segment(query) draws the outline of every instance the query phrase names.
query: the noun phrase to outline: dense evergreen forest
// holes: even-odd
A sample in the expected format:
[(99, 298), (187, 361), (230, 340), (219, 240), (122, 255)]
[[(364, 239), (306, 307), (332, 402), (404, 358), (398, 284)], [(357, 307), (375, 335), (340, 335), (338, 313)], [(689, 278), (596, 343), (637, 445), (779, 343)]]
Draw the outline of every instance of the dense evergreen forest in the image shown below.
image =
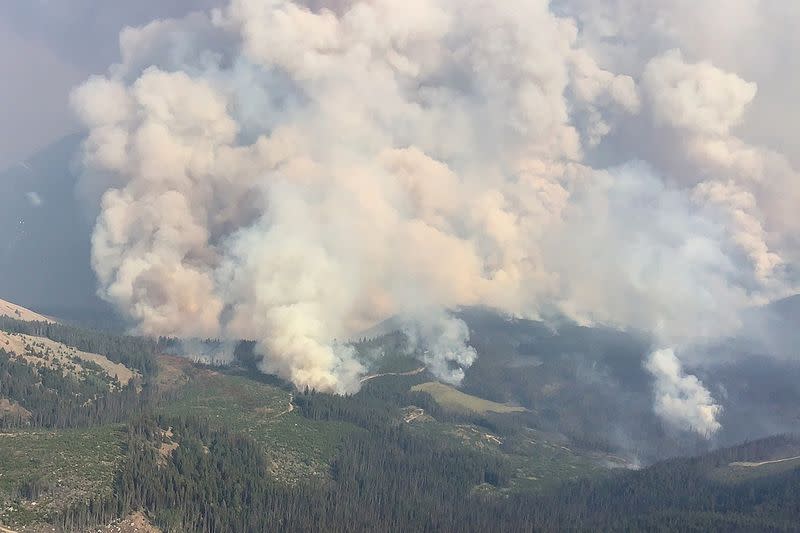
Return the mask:
[[(503, 465), (411, 434), (400, 425), (383, 425), (375, 418), (368, 422), (372, 430), (347, 440), (333, 461), (332, 480), (326, 485), (303, 484), (289, 488), (270, 479), (263, 451), (249, 437), (216, 428), (199, 419), (139, 417), (128, 425), (128, 457), (112, 498), (75, 507), (57, 520), (67, 530), (136, 508), (144, 508), (165, 531), (240, 532), (265, 531), (509, 531), (800, 531), (800, 469), (741, 483), (728, 483), (708, 478), (709, 470), (734, 460), (744, 460), (786, 442), (798, 446), (798, 438), (778, 437), (694, 459), (671, 460), (637, 472), (621, 473), (604, 479), (573, 482), (543, 494), (511, 494), (499, 497), (474, 488), (487, 485), (503, 487), (507, 474)], [(165, 427), (178, 445), (167, 462), (157, 452), (165, 439)], [(352, 419), (355, 411), (329, 409)]]
[(106, 382), (96, 379), (79, 379), (63, 374), (61, 370), (44, 367), (36, 367), (11, 359), (4, 350), (0, 347), (0, 397), (13, 401), (24, 409), (0, 417), (0, 427), (25, 427), (68, 428), (128, 421), (132, 414), (141, 410), (151, 399), (151, 387), (134, 380), (123, 387), (109, 388)]
[[(110, 491), (73, 502), (47, 519), (63, 531), (84, 531), (140, 509), (157, 525), (167, 532), (360, 531), (659, 531), (800, 531), (800, 468), (796, 465), (741, 479), (726, 478), (728, 464), (771, 455), (777, 450), (800, 450), (800, 437), (776, 437), (690, 459), (672, 459), (638, 471), (618, 470), (533, 491), (515, 490), (512, 485), (513, 467), (501, 454), (486, 454), (413, 428), (403, 421), (403, 410), (412, 405), (440, 422), (472, 425), (492, 432), (508, 443), (538, 421), (532, 413), (486, 414), (446, 411), (427, 393), (410, 391), (409, 380), (386, 379), (367, 382), (355, 396), (334, 396), (309, 390), (292, 392), (292, 410), (309, 423), (342, 423), (354, 428), (336, 446), (325, 478), (287, 484), (271, 475), (269, 450), (244, 431), (235, 431), (227, 420), (198, 415), (168, 415), (158, 406), (168, 404), (177, 392), (158, 389), (158, 352), (176, 344), (176, 340), (122, 337), (65, 326), (0, 319), (0, 330), (44, 337), (102, 355), (140, 371), (128, 385), (98, 378), (94, 372), (79, 377), (50, 367), (29, 365), (0, 350), (0, 396), (20, 405), (30, 416), (4, 417), (4, 427), (69, 428), (124, 423), (124, 453)], [(253, 373), (256, 361), (252, 343), (242, 342), (234, 349), (240, 376)], [(55, 485), (31, 478), (17, 488), (19, 498), (35, 499)], [(211, 372), (225, 380), (223, 373), (194, 365), (198, 372)]]

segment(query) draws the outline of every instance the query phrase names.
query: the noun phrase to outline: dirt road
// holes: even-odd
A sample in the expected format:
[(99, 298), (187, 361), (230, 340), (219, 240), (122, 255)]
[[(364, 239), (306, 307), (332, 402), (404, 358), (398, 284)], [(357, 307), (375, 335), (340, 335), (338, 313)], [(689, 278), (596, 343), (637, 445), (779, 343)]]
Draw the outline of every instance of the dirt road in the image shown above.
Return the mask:
[(271, 418), (274, 419), (278, 418), (284, 415), (292, 412), (295, 408), (294, 404), (293, 403), (293, 394), (290, 394), (288, 402), (288, 406), (286, 410), (282, 411)]
[(774, 460), (759, 462), (733, 462), (729, 464), (729, 466), (750, 467), (759, 467), (764, 465), (780, 463), (800, 459), (800, 455), (795, 457), (786, 458), (782, 459)]
[(392, 372), (376, 374), (366, 376), (361, 378), (360, 382), (363, 383), (376, 378), (387, 376), (407, 376), (416, 375), (422, 373), (427, 367), (423, 366), (414, 370), (406, 372)]

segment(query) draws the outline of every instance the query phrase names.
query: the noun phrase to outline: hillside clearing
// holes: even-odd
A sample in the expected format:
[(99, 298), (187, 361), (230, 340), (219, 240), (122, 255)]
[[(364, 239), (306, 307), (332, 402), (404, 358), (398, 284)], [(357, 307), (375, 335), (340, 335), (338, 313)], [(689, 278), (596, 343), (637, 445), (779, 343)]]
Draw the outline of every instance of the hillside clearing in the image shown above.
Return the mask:
[(292, 402), (292, 393), (280, 387), (264, 382), (264, 376), (235, 375), (201, 367), (187, 366), (182, 368), (188, 382), (177, 390), (175, 398), (160, 409), (167, 416), (195, 416), (208, 420), (212, 425), (226, 426), (232, 430), (250, 436), (264, 448), (272, 475), (281, 482), (293, 484), (309, 478), (326, 479), (329, 474), (329, 463), (335, 453), (337, 447), (345, 436), (360, 429), (350, 423), (335, 421), (313, 421), (299, 415)]
[(412, 391), (429, 393), (442, 408), (458, 412), (471, 412), (480, 414), (484, 414), (489, 412), (498, 413), (504, 413), (525, 412), (525, 408), (508, 404), (503, 404), (484, 399), (464, 393), (448, 385), (438, 382), (430, 382), (417, 385), (411, 388)]
[(39, 365), (51, 368), (61, 368), (65, 373), (70, 373), (79, 377), (83, 374), (89, 372), (91, 366), (95, 365), (100, 368), (108, 378), (116, 378), (122, 386), (128, 383), (139, 374), (122, 364), (113, 362), (103, 355), (85, 352), (47, 338), (0, 331), (0, 347), (13, 357), (22, 360), (31, 365)]
[(38, 321), (52, 323), (57, 323), (53, 319), (7, 301), (0, 299), (0, 316), (6, 316), (14, 319), (26, 321)]
[[(11, 528), (42, 522), (52, 513), (91, 496), (111, 494), (114, 478), (124, 456), (124, 428), (112, 425), (86, 429), (74, 429), (58, 431), (40, 430), (25, 430), (0, 432), (0, 522)], [(20, 493), (25, 487), (35, 485), (39, 494), (22, 497)]]
[(97, 528), (96, 531), (105, 531), (111, 533), (160, 533), (163, 531), (153, 524), (147, 516), (141, 511), (137, 511), (119, 519), (108, 525), (103, 529)]

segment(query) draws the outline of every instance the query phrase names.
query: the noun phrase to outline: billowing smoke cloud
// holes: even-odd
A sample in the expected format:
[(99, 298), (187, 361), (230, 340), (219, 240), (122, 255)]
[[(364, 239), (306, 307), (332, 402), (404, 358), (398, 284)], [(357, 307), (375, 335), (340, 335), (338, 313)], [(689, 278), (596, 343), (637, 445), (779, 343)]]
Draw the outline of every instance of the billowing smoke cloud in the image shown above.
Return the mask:
[(469, 329), (463, 321), (439, 310), (431, 310), (404, 317), (406, 322), (401, 329), (408, 340), (408, 351), (417, 354), (421, 354), (421, 358), (431, 372), (443, 381), (454, 384), (460, 384), (464, 377), (464, 368), (470, 367), (477, 357), (476, 349), (468, 345), (469, 337)]
[(710, 393), (696, 377), (685, 373), (681, 363), (671, 348), (654, 351), (649, 357), (645, 367), (656, 379), (655, 390), (655, 410), (665, 420), (680, 429), (695, 431), (702, 436), (710, 436), (717, 432), (721, 426), (717, 419), (722, 409), (715, 401)]
[(651, 60), (647, 65), (643, 74), (643, 86), (652, 102), (653, 115), (658, 122), (680, 129), (685, 129), (692, 132), (724, 135), (741, 120), (746, 107), (755, 97), (757, 89), (756, 84), (746, 82), (734, 74), (725, 72), (708, 63), (689, 64), (685, 62), (679, 50), (672, 50)]
[[(605, 17), (628, 3), (530, 0), (343, 0), (339, 1), (233, 0), (226, 8), (125, 30), (120, 38), (122, 62), (74, 91), (72, 104), (90, 131), (85, 146), (83, 193), (99, 205), (92, 257), (104, 297), (132, 317), (147, 334), (257, 339), (263, 367), (301, 385), (339, 392), (355, 391), (364, 371), (349, 346), (337, 343), (392, 315), (403, 315), (406, 331), (440, 378), (457, 383), (474, 359), (466, 326), (446, 312), (455, 306), (481, 304), (529, 318), (554, 308), (579, 321), (645, 329), (669, 346), (726, 332), (738, 324), (738, 310), (788, 291), (797, 250), (791, 236), (799, 221), (786, 219), (799, 193), (793, 165), (776, 151), (752, 145), (735, 135), (761, 87), (683, 47), (682, 33), (656, 25), (639, 33), (632, 14), (651, 20), (647, 1), (625, 18)], [(671, 420), (681, 408), (692, 425), (713, 434), (715, 405), (691, 388), (692, 378), (658, 363), (658, 383), (674, 378), (678, 401), (656, 411)]]

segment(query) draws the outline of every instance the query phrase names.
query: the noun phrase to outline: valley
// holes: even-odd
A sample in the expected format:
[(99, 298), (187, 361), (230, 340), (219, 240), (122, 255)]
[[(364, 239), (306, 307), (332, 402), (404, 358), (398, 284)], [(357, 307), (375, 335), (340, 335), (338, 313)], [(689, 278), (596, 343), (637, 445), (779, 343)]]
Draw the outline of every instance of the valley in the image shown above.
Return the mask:
[(481, 414), (494, 413), (505, 413), (526, 412), (525, 408), (505, 404), (501, 404), (466, 394), (458, 390), (451, 386), (438, 382), (428, 382), (413, 386), (411, 391), (429, 394), (442, 408), (456, 412)]
[[(173, 341), (131, 338), (52, 324), (45, 328), (11, 318), (2, 323), (0, 347), (12, 376), (37, 380), (57, 398), (66, 389), (85, 399), (66, 407), (27, 394), (7, 379), (0, 379), (0, 464), (7, 465), (0, 473), (0, 525), (16, 532), (37, 531), (48, 524), (70, 531), (92, 524), (120, 531), (127, 523), (170, 531), (205, 530), (198, 507), (236, 501), (241, 482), (263, 497), (263, 502), (232, 514), (216, 506), (215, 519), (243, 532), (267, 515), (286, 520), (288, 529), (333, 528), (351, 509), (374, 505), (354, 530), (402, 524), (414, 529), (423, 527), (426, 519), (464, 500), (463, 517), (447, 519), (476, 531), (488, 520), (510, 524), (537, 524), (544, 529), (573, 508), (556, 502), (566, 497), (574, 504), (597, 490), (624, 495), (623, 485), (638, 486), (646, 479), (647, 491), (666, 486), (679, 498), (680, 486), (690, 478), (711, 495), (759, 483), (782, 488), (787, 476), (800, 475), (800, 441), (789, 439), (750, 444), (735, 452), (712, 452), (707, 458), (671, 460), (642, 469), (634, 455), (570, 437), (549, 422), (548, 404), (529, 407), (491, 400), (440, 382), (392, 336), (359, 344), (361, 350), (382, 346), (384, 356), (373, 360), (359, 392), (346, 397), (298, 389), (281, 379), (255, 371), (248, 345), (237, 350), (238, 359), (227, 365), (208, 366), (163, 351)], [(687, 523), (768, 523), (781, 529), (780, 512), (768, 521), (759, 515), (700, 515), (688, 509), (678, 519)], [(653, 501), (637, 500), (630, 524), (649, 524), (662, 511)], [(617, 495), (604, 508), (585, 516), (585, 524), (610, 525)], [(543, 357), (540, 364), (523, 367), (526, 372), (552, 372), (552, 360)], [(300, 498), (318, 510), (285, 514)], [(530, 515), (530, 505), (550, 510), (543, 514)], [(376, 493), (386, 504), (370, 503)], [(546, 396), (552, 382), (541, 384)]]

